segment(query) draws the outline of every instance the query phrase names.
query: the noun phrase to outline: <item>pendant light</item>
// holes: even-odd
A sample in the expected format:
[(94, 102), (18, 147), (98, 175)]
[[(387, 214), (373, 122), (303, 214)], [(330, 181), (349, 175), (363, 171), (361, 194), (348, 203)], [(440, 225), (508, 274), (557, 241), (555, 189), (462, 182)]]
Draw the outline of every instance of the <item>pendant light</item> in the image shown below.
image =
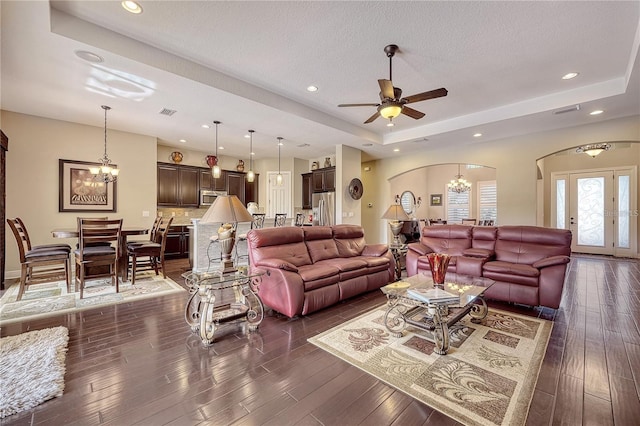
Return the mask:
[(249, 167), (249, 171), (248, 171), (246, 176), (247, 180), (247, 182), (252, 183), (254, 182), (255, 178), (255, 174), (253, 170), (253, 155), (254, 155), (252, 147), (252, 142), (253, 134), (256, 130), (248, 130), (248, 131), (250, 135), (250, 154), (249, 161), (250, 159)]
[(276, 177), (276, 184), (278, 185), (282, 185), (283, 183), (283, 178), (281, 172), (281, 146), (283, 145), (282, 141), (283, 137), (277, 137), (278, 141), (278, 173)]
[(104, 111), (104, 152), (103, 157), (99, 160), (101, 164), (97, 167), (90, 167), (90, 173), (94, 175), (93, 178), (96, 181), (102, 182), (106, 184), (110, 182), (115, 182), (120, 170), (113, 166), (107, 154), (107, 111), (112, 108), (103, 104), (101, 107)]
[(215, 127), (215, 159), (216, 157), (215, 163), (212, 168), (212, 174), (213, 178), (217, 179), (220, 178), (221, 174), (220, 166), (218, 164), (218, 125), (222, 123), (219, 121), (214, 121)]

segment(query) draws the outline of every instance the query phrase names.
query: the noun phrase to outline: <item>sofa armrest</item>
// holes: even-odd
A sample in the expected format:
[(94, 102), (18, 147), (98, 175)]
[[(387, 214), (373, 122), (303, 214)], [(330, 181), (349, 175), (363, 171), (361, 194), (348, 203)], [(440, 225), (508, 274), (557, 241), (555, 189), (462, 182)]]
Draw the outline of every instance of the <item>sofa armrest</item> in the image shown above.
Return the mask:
[(262, 259), (254, 266), (259, 267), (267, 267), (289, 271), (294, 272), (298, 272), (298, 268), (290, 262), (281, 259), (273, 258), (269, 258), (265, 259)]
[(385, 244), (369, 244), (364, 247), (362, 254), (364, 256), (370, 256), (379, 257), (385, 255), (388, 251), (388, 246)]
[(415, 252), (420, 256), (423, 256), (429, 253), (433, 252), (434, 251), (430, 248), (426, 246), (421, 243), (417, 242), (418, 243), (410, 243), (408, 246), (408, 250)]
[(553, 256), (545, 258), (533, 263), (532, 267), (539, 269), (551, 266), (565, 264), (569, 263), (570, 259), (568, 256), (559, 255), (557, 256)]
[(492, 258), (495, 254), (493, 250), (477, 248), (471, 248), (463, 250), (463, 255), (468, 257), (488, 259)]

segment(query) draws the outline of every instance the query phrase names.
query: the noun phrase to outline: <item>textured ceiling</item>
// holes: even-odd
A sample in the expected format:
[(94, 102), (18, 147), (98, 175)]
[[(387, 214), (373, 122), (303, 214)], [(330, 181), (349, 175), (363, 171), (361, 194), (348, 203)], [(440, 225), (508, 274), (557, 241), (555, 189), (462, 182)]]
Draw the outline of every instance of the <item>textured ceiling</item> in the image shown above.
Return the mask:
[[(276, 135), (285, 137), (283, 155), (314, 159), (334, 153), (336, 143), (363, 149), (366, 158), (380, 158), (417, 151), (444, 144), (461, 146), (515, 135), (571, 126), (640, 113), (639, 2), (240, 2), (140, 1), (145, 12), (135, 16), (123, 10), (119, 1), (2, 2), (2, 109), (100, 126), (102, 122), (101, 104), (110, 104), (109, 127), (158, 137), (163, 144), (206, 151), (213, 146), (213, 129), (203, 129), (200, 124), (223, 121), (219, 132), (225, 155), (245, 156), (248, 148), (246, 129), (255, 129), (254, 148), (258, 157), (275, 156)], [(377, 79), (388, 78), (389, 64), (382, 48), (392, 42), (401, 47), (393, 62), (393, 85), (402, 88), (404, 96), (442, 87), (449, 89), (449, 96), (410, 105), (428, 115), (418, 121), (402, 115), (390, 129), (382, 118), (366, 125), (362, 123), (375, 112), (375, 107), (337, 108), (337, 104), (379, 102)], [(86, 49), (105, 58), (98, 66), (79, 59), (73, 52)], [(581, 110), (556, 116), (551, 112), (579, 103)], [(568, 82), (559, 77), (572, 70), (581, 74)], [(171, 118), (158, 114), (163, 107), (178, 110)], [(320, 87), (315, 94), (304, 90), (310, 83)], [(587, 114), (595, 108), (606, 110), (600, 117)]]

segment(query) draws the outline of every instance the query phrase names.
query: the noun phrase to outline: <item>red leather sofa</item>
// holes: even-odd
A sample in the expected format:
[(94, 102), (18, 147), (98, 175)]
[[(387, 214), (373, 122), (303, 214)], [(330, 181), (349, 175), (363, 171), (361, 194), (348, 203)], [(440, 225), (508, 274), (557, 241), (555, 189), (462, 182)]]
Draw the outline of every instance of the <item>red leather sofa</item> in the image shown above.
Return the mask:
[(406, 259), (406, 269), (409, 276), (430, 270), (426, 255), (431, 252), (446, 253), (452, 257), (447, 271), (465, 275), (480, 276), (492, 279), (496, 283), (484, 293), (486, 298), (535, 306), (544, 306), (557, 309), (560, 303), (567, 266), (570, 260), (572, 233), (568, 230), (529, 226), (505, 226), (495, 227), (451, 225), (423, 227), (420, 242), (409, 244)]
[(362, 226), (342, 224), (333, 226), (286, 227), (255, 229), (248, 232), (247, 237), (249, 256), (251, 266), (266, 270), (259, 287), (258, 294), (265, 305), (289, 317), (305, 315), (359, 294), (382, 287), (394, 279), (395, 262), (386, 244), (366, 244)]

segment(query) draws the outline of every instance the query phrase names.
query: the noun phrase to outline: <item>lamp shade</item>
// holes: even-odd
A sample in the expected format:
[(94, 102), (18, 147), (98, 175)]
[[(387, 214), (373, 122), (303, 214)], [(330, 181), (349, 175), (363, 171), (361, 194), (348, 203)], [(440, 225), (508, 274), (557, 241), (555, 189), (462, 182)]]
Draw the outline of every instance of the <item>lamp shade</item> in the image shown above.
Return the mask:
[(382, 219), (394, 220), (401, 221), (407, 221), (411, 220), (411, 219), (404, 210), (400, 204), (392, 204), (387, 210), (382, 217)]
[(240, 201), (236, 195), (229, 195), (225, 196), (218, 196), (199, 222), (202, 224), (217, 223), (227, 223), (250, 222), (254, 219), (252, 216)]

